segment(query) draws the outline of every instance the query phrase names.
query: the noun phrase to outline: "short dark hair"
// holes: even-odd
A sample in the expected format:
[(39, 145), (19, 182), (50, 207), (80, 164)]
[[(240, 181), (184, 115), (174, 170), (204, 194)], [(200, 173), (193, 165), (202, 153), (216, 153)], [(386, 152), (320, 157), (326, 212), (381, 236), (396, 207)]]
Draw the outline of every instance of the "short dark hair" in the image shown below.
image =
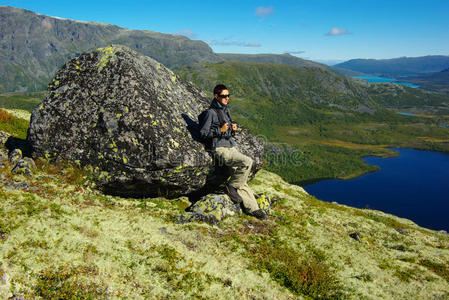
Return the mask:
[(221, 84), (217, 84), (219, 85), (216, 85), (213, 91), (214, 95), (216, 94), (220, 95), (223, 90), (228, 90), (228, 89), (225, 85)]

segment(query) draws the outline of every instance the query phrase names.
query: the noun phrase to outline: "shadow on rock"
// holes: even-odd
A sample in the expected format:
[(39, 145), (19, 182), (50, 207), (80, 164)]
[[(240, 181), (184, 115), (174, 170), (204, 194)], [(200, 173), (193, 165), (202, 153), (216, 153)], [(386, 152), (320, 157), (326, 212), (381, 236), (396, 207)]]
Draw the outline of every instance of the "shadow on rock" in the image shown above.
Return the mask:
[(26, 140), (10, 136), (7, 140), (5, 144), (5, 146), (8, 150), (10, 154), (12, 152), (16, 149), (20, 149), (23, 156), (26, 157), (31, 157), (32, 149), (32, 147), (30, 143)]

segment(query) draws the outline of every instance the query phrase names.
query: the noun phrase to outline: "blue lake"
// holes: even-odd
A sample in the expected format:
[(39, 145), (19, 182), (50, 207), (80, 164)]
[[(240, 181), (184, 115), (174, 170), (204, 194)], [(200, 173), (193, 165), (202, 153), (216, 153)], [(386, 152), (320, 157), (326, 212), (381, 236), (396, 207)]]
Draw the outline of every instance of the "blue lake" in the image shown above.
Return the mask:
[(399, 114), (407, 116), (416, 116), (416, 115), (409, 113), (397, 112), (397, 114)]
[(356, 78), (364, 80), (371, 83), (381, 83), (390, 82), (402, 85), (408, 86), (413, 88), (417, 88), (420, 86), (414, 84), (401, 82), (394, 78), (381, 77), (377, 76), (353, 76)]
[(449, 155), (443, 153), (400, 148), (392, 148), (399, 152), (399, 156), (394, 158), (366, 157), (365, 162), (381, 167), (380, 171), (368, 174), (349, 180), (325, 180), (304, 187), (307, 192), (319, 199), (330, 202), (336, 201), (338, 203), (360, 208), (369, 208), (379, 210), (409, 219), (421, 226), (437, 230), (444, 230), (449, 231)]

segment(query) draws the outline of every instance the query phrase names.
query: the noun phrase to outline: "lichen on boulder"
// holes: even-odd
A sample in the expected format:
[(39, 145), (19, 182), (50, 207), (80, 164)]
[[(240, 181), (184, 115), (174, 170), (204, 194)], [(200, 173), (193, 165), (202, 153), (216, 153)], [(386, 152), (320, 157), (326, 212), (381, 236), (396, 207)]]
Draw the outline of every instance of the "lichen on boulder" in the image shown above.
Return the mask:
[[(210, 156), (198, 140), (196, 123), (199, 113), (208, 107), (211, 101), (193, 85), (182, 81), (170, 70), (151, 58), (139, 54), (124, 46), (111, 46), (86, 53), (66, 63), (56, 75), (48, 87), (48, 97), (33, 111), (27, 137), (33, 149), (33, 157), (45, 157), (51, 160), (69, 160), (77, 164), (90, 167), (101, 189), (107, 193), (124, 196), (139, 197), (164, 196), (169, 198), (181, 195), (200, 193), (206, 188), (216, 186), (224, 179), (217, 175)], [(254, 159), (252, 175), (262, 167), (263, 145), (244, 128), (235, 136), (240, 151)]]
[(242, 213), (242, 211), (239, 205), (232, 202), (228, 195), (222, 194), (209, 194), (204, 196), (190, 207), (188, 212), (174, 217), (177, 223), (185, 223), (193, 221), (198, 221), (205, 222), (211, 224), (216, 224), (223, 220), (227, 216), (233, 216)]

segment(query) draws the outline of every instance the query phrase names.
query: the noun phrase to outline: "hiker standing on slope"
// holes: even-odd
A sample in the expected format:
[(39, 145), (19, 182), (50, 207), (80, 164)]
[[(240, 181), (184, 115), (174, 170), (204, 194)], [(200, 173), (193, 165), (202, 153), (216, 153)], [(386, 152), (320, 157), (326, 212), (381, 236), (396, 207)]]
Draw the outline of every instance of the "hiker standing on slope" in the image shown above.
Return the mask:
[(243, 203), (244, 210), (247, 214), (260, 219), (267, 219), (266, 215), (259, 207), (255, 198), (252, 190), (247, 183), (250, 172), (253, 162), (251, 158), (239, 152), (236, 147), (236, 143), (233, 137), (238, 127), (237, 123), (233, 122), (230, 113), (228, 106), (230, 95), (229, 91), (225, 85), (219, 84), (214, 89), (214, 98), (209, 108), (205, 113), (204, 117), (200, 121), (200, 135), (204, 140), (208, 140), (215, 159), (222, 165), (235, 169), (230, 178), (226, 184), (228, 194), (233, 202), (238, 203)]

